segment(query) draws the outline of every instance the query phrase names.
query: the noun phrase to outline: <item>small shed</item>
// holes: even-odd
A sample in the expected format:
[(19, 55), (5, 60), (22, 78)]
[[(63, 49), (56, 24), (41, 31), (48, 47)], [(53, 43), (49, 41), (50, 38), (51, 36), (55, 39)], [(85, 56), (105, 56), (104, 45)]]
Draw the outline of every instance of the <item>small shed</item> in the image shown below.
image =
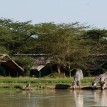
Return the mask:
[(11, 59), (13, 58), (9, 58), (11, 57), (7, 54), (0, 54), (0, 75), (3, 76), (10, 76), (14, 77), (23, 76), (24, 72), (24, 69), (20, 66), (13, 60)]

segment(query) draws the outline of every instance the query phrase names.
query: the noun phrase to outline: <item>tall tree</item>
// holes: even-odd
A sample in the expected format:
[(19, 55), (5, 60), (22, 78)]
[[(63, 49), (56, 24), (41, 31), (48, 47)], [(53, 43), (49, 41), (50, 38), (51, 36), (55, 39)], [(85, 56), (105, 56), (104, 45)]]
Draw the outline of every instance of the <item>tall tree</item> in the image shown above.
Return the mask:
[(0, 31), (1, 31), (0, 36), (1, 45), (5, 46), (9, 51), (10, 49), (10, 53), (15, 54), (13, 53), (18, 53), (23, 52), (24, 47), (26, 47), (27, 42), (28, 44), (29, 39), (32, 35), (33, 29), (33, 25), (30, 24), (30, 21), (24, 22), (13, 22), (12, 20), (8, 19), (0, 19), (0, 29), (3, 29), (1, 30)]
[[(85, 61), (84, 62), (84, 58), (88, 53), (88, 49), (80, 45), (80, 36), (83, 34), (84, 30), (85, 27), (78, 24), (79, 23), (65, 24), (61, 24), (57, 25), (53, 23), (45, 23), (38, 25), (38, 28), (36, 25), (36, 32), (38, 32), (38, 38), (36, 38), (35, 50), (38, 50), (38, 52), (52, 55), (52, 61), (59, 64), (60, 65), (65, 65), (67, 69), (68, 68), (71, 69), (78, 66), (78, 67), (83, 66)], [(66, 66), (70, 65), (69, 66), (69, 67)], [(70, 67), (73, 66), (72, 68)]]
[(88, 61), (87, 59), (88, 67), (88, 69), (93, 69), (93, 70), (101, 68), (102, 64), (106, 61), (105, 55), (107, 54), (107, 49), (106, 51), (107, 45), (107, 30), (103, 29), (104, 30), (98, 29), (93, 29), (85, 31), (83, 35), (82, 34), (81, 44), (87, 48), (89, 49), (89, 56), (87, 57)]

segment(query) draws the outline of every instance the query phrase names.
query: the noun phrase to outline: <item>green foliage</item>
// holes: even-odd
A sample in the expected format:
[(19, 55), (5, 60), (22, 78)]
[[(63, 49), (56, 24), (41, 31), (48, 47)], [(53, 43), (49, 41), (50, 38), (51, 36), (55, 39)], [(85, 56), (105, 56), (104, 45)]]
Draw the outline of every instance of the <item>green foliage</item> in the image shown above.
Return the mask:
[(96, 29), (91, 29), (93, 30), (89, 30), (85, 32), (83, 36), (84, 44), (85, 45), (88, 47), (89, 47), (91, 53), (94, 54), (98, 54), (107, 53), (106, 49), (107, 45), (107, 38), (106, 40), (107, 36), (107, 30), (103, 29), (104, 30)]
[(24, 74), (25, 76), (29, 76), (30, 74), (30, 69), (34, 63), (31, 57), (25, 57), (27, 56), (23, 57), (21, 56), (19, 57), (15, 57), (13, 58), (18, 64), (24, 68)]
[(12, 54), (17, 52), (21, 52), (23, 51), (22, 48), (24, 49), (24, 46), (25, 48), (27, 44), (29, 40), (29, 39), (31, 36), (32, 29), (33, 25), (30, 24), (30, 21), (24, 22), (15, 22), (9, 19), (0, 19), (0, 26), (1, 24), (0, 29), (0, 45), (2, 45), (6, 47), (11, 53)]
[(3, 46), (0, 46), (0, 53), (2, 54), (6, 53), (4, 54), (9, 54), (9, 50), (5, 49), (7, 48)]
[[(103, 55), (107, 54), (107, 30), (105, 29), (102, 30), (98, 29), (91, 29), (91, 27), (89, 31), (87, 26), (82, 25), (77, 22), (76, 23), (64, 24), (47, 23), (35, 24), (36, 25), (31, 24), (31, 21), (21, 22), (16, 21), (16, 22), (10, 19), (0, 19), (0, 53), (9, 53), (12, 57), (12, 55), (17, 53), (20, 54), (47, 54), (51, 55), (51, 61), (52, 63), (56, 63), (60, 65), (66, 66), (67, 70), (73, 69), (74, 68), (78, 68), (78, 67), (86, 70), (92, 68), (92, 65), (94, 65), (96, 70), (100, 64), (98, 62), (103, 59), (96, 56), (100, 55), (98, 54)], [(17, 63), (18, 61), (19, 65), (23, 66), (25, 70), (25, 75), (29, 75), (29, 70), (33, 62), (28, 59), (30, 58), (21, 58), (17, 59)], [(67, 65), (71, 67), (68, 69)], [(90, 56), (93, 55), (95, 56)], [(105, 59), (107, 58), (102, 58)], [(106, 62), (101, 62), (104, 63)]]

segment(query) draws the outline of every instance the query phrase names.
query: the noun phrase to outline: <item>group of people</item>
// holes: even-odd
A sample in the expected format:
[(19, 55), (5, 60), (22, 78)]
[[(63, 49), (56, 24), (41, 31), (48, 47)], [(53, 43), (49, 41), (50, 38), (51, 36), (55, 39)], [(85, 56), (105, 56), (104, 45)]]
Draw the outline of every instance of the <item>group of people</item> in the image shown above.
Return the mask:
[[(99, 83), (102, 91), (106, 86), (107, 82), (107, 72), (102, 74), (101, 74), (96, 77), (92, 83), (92, 88), (95, 89), (97, 84)], [(77, 86), (78, 87), (80, 88), (81, 84), (81, 80), (83, 79), (83, 73), (81, 69), (77, 69), (75, 74), (74, 77), (74, 81), (72, 83), (72, 87), (74, 90)]]

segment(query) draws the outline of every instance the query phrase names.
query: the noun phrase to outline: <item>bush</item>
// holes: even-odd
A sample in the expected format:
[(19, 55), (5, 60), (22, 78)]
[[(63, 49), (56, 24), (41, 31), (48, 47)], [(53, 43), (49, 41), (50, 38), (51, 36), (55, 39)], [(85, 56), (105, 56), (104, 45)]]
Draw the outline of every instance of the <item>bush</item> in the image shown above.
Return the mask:
[(0, 53), (2, 54), (6, 53), (4, 54), (9, 54), (9, 52), (4, 46), (0, 46)]
[(24, 76), (29, 76), (30, 74), (30, 70), (33, 64), (34, 63), (32, 58), (27, 56), (22, 57), (24, 56), (20, 56), (18, 57), (14, 57), (15, 62), (17, 62), (20, 66), (24, 68)]

